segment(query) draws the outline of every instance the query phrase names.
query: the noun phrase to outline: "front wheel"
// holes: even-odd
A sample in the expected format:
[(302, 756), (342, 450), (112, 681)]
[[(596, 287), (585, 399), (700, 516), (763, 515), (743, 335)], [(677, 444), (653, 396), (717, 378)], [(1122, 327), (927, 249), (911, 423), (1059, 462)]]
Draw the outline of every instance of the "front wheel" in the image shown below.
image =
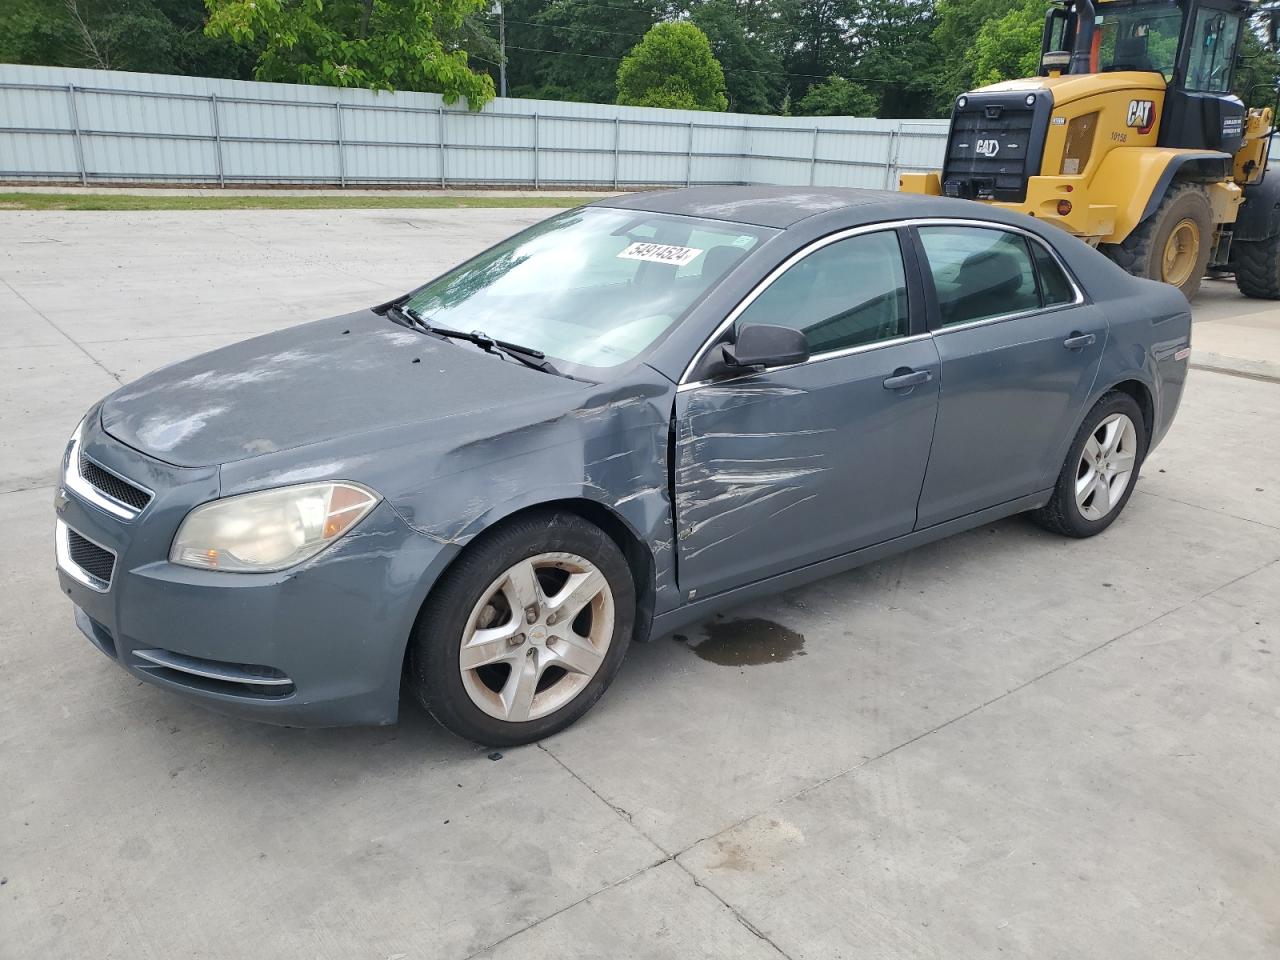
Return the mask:
[(1089, 413), (1072, 443), (1048, 504), (1031, 515), (1044, 528), (1066, 536), (1081, 538), (1097, 535), (1113, 523), (1127, 503), (1138, 477), (1148, 444), (1143, 414), (1136, 401), (1126, 393), (1112, 391), (1103, 396)]
[(487, 746), (510, 746), (539, 740), (564, 729), (588, 711), (611, 682), (625, 655), (635, 622), (635, 592), (631, 572), (620, 549), (603, 530), (572, 514), (535, 512), (487, 534), (471, 545), (439, 580), (424, 606), (410, 642), (408, 677), (410, 687), (431, 715), (453, 732)]
[(1192, 182), (1173, 185), (1153, 214), (1135, 228), (1125, 240), (1117, 244), (1105, 244), (1098, 248), (1126, 271), (1136, 276), (1161, 281), (1178, 287), (1189, 301), (1194, 297), (1206, 272), (1213, 240), (1212, 208), (1205, 190)]

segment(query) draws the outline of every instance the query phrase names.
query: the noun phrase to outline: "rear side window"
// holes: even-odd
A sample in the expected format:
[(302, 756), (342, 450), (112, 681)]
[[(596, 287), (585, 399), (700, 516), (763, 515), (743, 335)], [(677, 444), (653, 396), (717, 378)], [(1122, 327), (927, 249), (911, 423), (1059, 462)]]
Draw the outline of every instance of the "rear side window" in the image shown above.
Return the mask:
[(906, 282), (900, 244), (895, 232), (886, 231), (853, 236), (828, 244), (794, 264), (763, 291), (736, 320), (738, 329), (751, 324), (774, 324), (797, 329), (805, 334), (811, 353), (820, 354), (905, 336), (909, 328)]
[(939, 302), (941, 326), (945, 327), (1072, 302), (1075, 294), (1070, 282), (1051, 254), (1038, 243), (1031, 243), (1021, 235), (997, 229), (973, 227), (921, 227), (919, 231)]
[(1075, 292), (1069, 280), (1053, 256), (1040, 243), (1030, 242), (1040, 281), (1043, 306), (1050, 306), (1069, 303), (1075, 300)]

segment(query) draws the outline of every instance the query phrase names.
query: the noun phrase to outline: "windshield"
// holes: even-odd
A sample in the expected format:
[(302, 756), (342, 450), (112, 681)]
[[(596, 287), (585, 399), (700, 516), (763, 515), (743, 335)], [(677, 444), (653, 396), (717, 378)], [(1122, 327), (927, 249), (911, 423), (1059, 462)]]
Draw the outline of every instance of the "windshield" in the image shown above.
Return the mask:
[(1095, 19), (1095, 71), (1102, 72), (1134, 70), (1162, 73), (1167, 80), (1172, 80), (1176, 66), (1178, 42), (1182, 17), (1180, 7), (1167, 3), (1151, 4), (1099, 5), (1099, 12)]
[(405, 304), (431, 325), (479, 332), (541, 351), (551, 358), (586, 367), (611, 368), (635, 358), (676, 323), (711, 286), (744, 256), (776, 231), (753, 226), (629, 210), (585, 207), (556, 216), (510, 238), (413, 293)]
[(1241, 18), (1210, 9), (1202, 9), (1197, 12), (1192, 36), (1187, 85), (1189, 90), (1223, 93), (1230, 89)]

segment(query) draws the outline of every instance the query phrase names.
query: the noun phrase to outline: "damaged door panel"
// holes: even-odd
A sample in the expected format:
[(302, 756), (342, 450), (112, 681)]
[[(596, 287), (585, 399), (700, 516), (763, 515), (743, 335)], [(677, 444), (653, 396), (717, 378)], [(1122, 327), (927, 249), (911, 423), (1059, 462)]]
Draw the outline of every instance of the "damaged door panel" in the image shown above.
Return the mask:
[[(702, 596), (911, 532), (929, 453), (938, 398), (938, 355), (931, 338), (923, 337), (730, 381), (699, 386), (677, 394), (675, 500), (680, 588)], [(921, 382), (894, 388), (884, 382), (908, 371), (921, 374)]]

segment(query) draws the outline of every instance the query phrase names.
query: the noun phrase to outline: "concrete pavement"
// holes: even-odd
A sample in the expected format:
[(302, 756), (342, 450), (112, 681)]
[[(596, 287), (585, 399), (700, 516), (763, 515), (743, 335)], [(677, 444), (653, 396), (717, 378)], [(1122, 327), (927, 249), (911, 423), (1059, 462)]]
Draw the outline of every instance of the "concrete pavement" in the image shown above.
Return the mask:
[(1238, 293), (1233, 280), (1210, 280), (1205, 281), (1196, 300), (1195, 316), (1197, 321), (1193, 336), (1194, 362), (1200, 368), (1248, 375), (1280, 382), (1280, 312), (1272, 302), (1245, 299)]
[[(557, 738), (497, 758), (447, 735), (411, 704), (394, 729), (290, 731), (223, 719), (131, 679), (79, 636), (52, 572), (51, 508), (58, 454), (83, 410), (105, 392), (152, 367), (267, 330), (379, 301), (545, 214), (539, 210), (147, 213), (0, 213), (0, 520), (8, 537), (0, 568), (0, 957), (641, 958), (1081, 958), (1265, 958), (1280, 954), (1280, 614), (1280, 382), (1195, 369), (1178, 422), (1148, 463), (1126, 514), (1101, 538), (1068, 543), (1015, 518), (744, 608), (681, 635), (634, 647), (613, 689), (586, 719)], [(1270, 363), (1280, 308), (1239, 298), (1230, 285), (1207, 284), (1193, 333), (1198, 355)], [(761, 656), (724, 657), (698, 645), (710, 635), (735, 637)]]

